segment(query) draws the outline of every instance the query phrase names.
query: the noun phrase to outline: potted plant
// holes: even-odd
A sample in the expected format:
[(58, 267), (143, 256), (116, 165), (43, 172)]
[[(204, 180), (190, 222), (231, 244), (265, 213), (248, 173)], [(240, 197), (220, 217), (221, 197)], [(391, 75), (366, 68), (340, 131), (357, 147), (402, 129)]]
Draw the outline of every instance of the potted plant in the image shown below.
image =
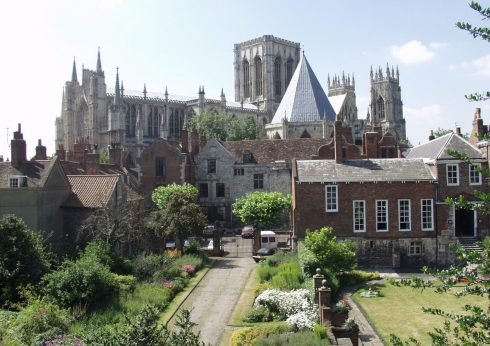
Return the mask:
[(343, 326), (343, 325), (346, 321), (348, 317), (349, 310), (351, 310), (351, 308), (346, 300), (343, 299), (338, 302), (332, 307), (332, 318), (331, 322), (332, 326), (339, 327)]
[(332, 330), (336, 339), (343, 338), (348, 338), (350, 339), (353, 346), (358, 346), (359, 330), (359, 326), (355, 321), (354, 319), (350, 318), (345, 321), (345, 323), (341, 326), (343, 327), (333, 327)]

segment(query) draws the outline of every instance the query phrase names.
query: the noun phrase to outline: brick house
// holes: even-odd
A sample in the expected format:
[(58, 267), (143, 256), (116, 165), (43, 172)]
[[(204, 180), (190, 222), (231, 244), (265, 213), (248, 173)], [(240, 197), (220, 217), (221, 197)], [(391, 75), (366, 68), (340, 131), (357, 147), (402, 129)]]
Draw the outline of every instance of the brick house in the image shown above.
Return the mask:
[(339, 239), (351, 239), (356, 241), (358, 259), (361, 264), (389, 266), (418, 266), (424, 264), (448, 264), (452, 259), (447, 246), (459, 237), (481, 235), (488, 231), (487, 220), (477, 216), (473, 211), (460, 211), (448, 206), (444, 202), (445, 197), (455, 197), (462, 194), (475, 201), (472, 193), (475, 189), (486, 190), (486, 185), (482, 185), (482, 179), (474, 167), (462, 163), (446, 154), (448, 147), (464, 152), (478, 165), (485, 166), (484, 159), (476, 148), (456, 134), (452, 133), (412, 149), (406, 159), (368, 159), (357, 156), (351, 158), (342, 138), (334, 135), (334, 157), (329, 159), (294, 161), (292, 179), (293, 206), (292, 210), (293, 232), (299, 238), (303, 238), (307, 229), (312, 230), (331, 225)]

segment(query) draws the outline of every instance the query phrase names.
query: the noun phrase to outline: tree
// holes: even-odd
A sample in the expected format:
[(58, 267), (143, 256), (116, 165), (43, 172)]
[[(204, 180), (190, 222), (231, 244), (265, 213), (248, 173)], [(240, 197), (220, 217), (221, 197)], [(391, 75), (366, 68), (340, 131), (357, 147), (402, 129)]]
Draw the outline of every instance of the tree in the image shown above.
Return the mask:
[(281, 214), (287, 211), (291, 206), (291, 200), (290, 196), (285, 196), (279, 192), (255, 192), (239, 198), (238, 198), (232, 206), (233, 213), (240, 218), (243, 223), (253, 225), (256, 229), (276, 227), (280, 225), (280, 218)]
[(152, 199), (159, 209), (165, 208), (168, 203), (173, 195), (177, 193), (182, 193), (184, 197), (188, 199), (189, 202), (196, 202), (198, 195), (198, 191), (196, 187), (192, 185), (187, 183), (181, 184), (177, 184), (173, 183), (173, 184), (166, 186), (160, 186), (155, 189), (152, 194)]
[[(465, 22), (457, 22), (456, 25), (458, 28), (466, 31), (471, 34), (475, 38), (480, 38), (485, 41), (490, 42), (490, 28), (486, 27), (475, 26), (469, 23)], [(482, 20), (488, 20), (490, 17), (490, 8), (483, 8), (478, 2), (472, 1), (469, 5), (472, 9), (476, 11), (483, 17)], [(490, 99), (490, 90), (482, 93), (475, 93), (464, 96), (470, 101), (482, 101)]]
[(433, 134), (435, 138), (441, 137), (447, 134), (452, 132), (451, 130), (447, 129), (443, 129), (439, 127), (438, 129), (433, 131)]
[(159, 209), (152, 213), (152, 219), (151, 226), (158, 237), (164, 237), (170, 235), (175, 237), (177, 248), (183, 250), (183, 241), (190, 236), (200, 236), (208, 220), (197, 203), (198, 190), (192, 185), (186, 183), (182, 185), (172, 184), (173, 185), (159, 187), (155, 189), (152, 195), (153, 200)]
[(191, 117), (188, 122), (188, 126), (192, 128), (196, 128), (199, 134), (206, 136), (207, 139), (214, 138), (220, 141), (224, 141), (228, 140), (233, 141), (249, 139), (256, 139), (256, 126), (253, 117), (249, 116), (244, 119), (240, 119), (232, 116), (227, 113), (220, 113), (209, 111), (207, 111)]
[(37, 284), (42, 276), (48, 269), (49, 265), (47, 255), (44, 249), (42, 237), (37, 233), (31, 231), (21, 219), (13, 215), (7, 215), (0, 220), (0, 306), (7, 307), (11, 307), (21, 299), (19, 291), (27, 286)]
[(305, 247), (313, 253), (323, 266), (329, 269), (334, 273), (338, 273), (342, 271), (348, 271), (354, 269), (357, 264), (355, 250), (355, 244), (351, 241), (337, 241), (336, 237), (333, 234), (333, 229), (330, 227), (324, 227), (319, 230), (307, 231), (304, 243)]

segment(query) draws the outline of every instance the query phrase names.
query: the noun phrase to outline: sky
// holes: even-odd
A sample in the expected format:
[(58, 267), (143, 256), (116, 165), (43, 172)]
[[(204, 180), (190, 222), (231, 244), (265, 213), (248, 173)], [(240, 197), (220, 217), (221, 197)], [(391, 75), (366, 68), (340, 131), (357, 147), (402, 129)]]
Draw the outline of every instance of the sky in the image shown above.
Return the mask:
[[(41, 138), (49, 154), (54, 153), (55, 119), (60, 115), (63, 84), (71, 78), (72, 63), (75, 56), (80, 78), (82, 65), (95, 70), (98, 46), (108, 87), (114, 87), (117, 66), (126, 89), (142, 90), (145, 82), (149, 91), (163, 92), (166, 85), (170, 94), (197, 96), (199, 85), (205, 85), (206, 98), (218, 98), (222, 87), (229, 101), (234, 99), (233, 44), (268, 34), (300, 43), (316, 75), (326, 92), (328, 74), (354, 73), (356, 80), (358, 118), (365, 118), (369, 101), (370, 86), (369, 73), (371, 66), (385, 69), (387, 64), (400, 67), (400, 79), (408, 139), (415, 145), (426, 141), (431, 129), (460, 127), (464, 133), (470, 132), (475, 107), (481, 107), (484, 123), (490, 123), (490, 102), (468, 102), (463, 95), (489, 90), (490, 70), (490, 55), (488, 43), (456, 28), (455, 23), (460, 20), (488, 27), (466, 1), (455, 0), (369, 1), (234, 0), (178, 1), (75, 0), (17, 1), (0, 0), (0, 105), (0, 153), (5, 159), (10, 157), (9, 141), (20, 122), (27, 145), (28, 159), (34, 155), (37, 140)], [(480, 1), (484, 7), (490, 7), (490, 1)]]

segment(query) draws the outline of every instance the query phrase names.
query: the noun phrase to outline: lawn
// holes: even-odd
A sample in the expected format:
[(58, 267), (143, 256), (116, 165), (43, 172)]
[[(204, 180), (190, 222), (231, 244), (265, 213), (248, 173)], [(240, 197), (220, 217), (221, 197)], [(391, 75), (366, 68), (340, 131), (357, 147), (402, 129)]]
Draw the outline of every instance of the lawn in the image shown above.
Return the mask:
[(421, 290), (408, 287), (397, 287), (387, 283), (380, 288), (383, 297), (367, 298), (360, 297), (359, 292), (353, 295), (354, 300), (359, 303), (385, 344), (389, 344), (389, 334), (395, 334), (405, 340), (412, 336), (419, 340), (423, 346), (431, 343), (431, 339), (427, 332), (436, 328), (442, 327), (444, 319), (440, 317), (431, 315), (423, 312), (421, 307), (428, 307), (439, 308), (449, 312), (455, 312), (462, 311), (462, 307), (467, 304), (477, 305), (486, 308), (488, 307), (488, 299), (484, 297), (472, 296), (467, 296), (459, 298), (450, 293), (439, 294), (430, 289)]

